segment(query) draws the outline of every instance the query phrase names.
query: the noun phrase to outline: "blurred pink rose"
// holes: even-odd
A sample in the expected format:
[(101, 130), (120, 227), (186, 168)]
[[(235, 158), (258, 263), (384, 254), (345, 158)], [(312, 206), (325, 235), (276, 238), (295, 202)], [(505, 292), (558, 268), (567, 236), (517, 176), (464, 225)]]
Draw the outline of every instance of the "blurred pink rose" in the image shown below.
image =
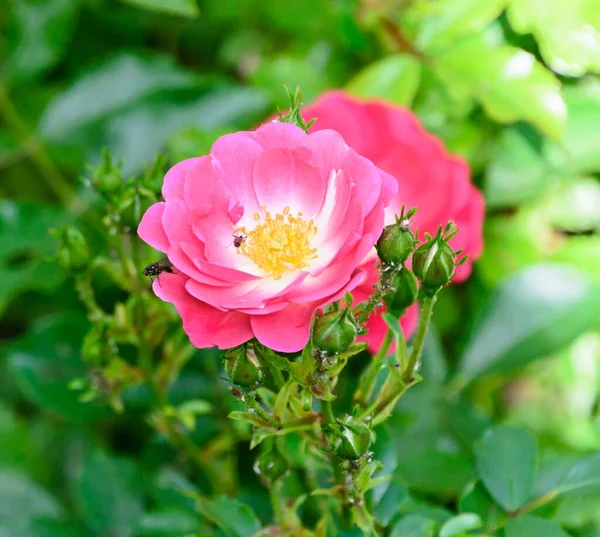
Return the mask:
[[(342, 135), (347, 144), (380, 168), (395, 177), (398, 185), (398, 193), (386, 209), (386, 224), (392, 223), (395, 214), (399, 213), (402, 205), (420, 207), (413, 221), (413, 231), (418, 228), (421, 239), (425, 230), (433, 234), (439, 224), (453, 220), (460, 232), (450, 243), (455, 250), (462, 249), (470, 256), (468, 262), (458, 269), (454, 282), (464, 281), (471, 273), (473, 261), (480, 257), (483, 247), (482, 229), (484, 214), (484, 200), (480, 192), (471, 184), (468, 164), (462, 158), (450, 154), (440, 140), (425, 130), (416, 116), (409, 110), (379, 100), (361, 101), (341, 91), (331, 91), (324, 94), (314, 103), (302, 111), (306, 120), (318, 118), (310, 132), (316, 132), (322, 129), (334, 129)], [(364, 339), (369, 341), (371, 350), (378, 350), (387, 329), (379, 313), (373, 313), (367, 325), (370, 333)], [(369, 277), (353, 291), (356, 300), (365, 300), (372, 291), (372, 285), (378, 280), (373, 253), (364, 264)], [(407, 337), (413, 332), (417, 321), (417, 309), (414, 305), (400, 321)]]
[(267, 123), (253, 132), (241, 132), (221, 137), (213, 146), (210, 155), (183, 161), (172, 168), (165, 177), (162, 193), (165, 201), (148, 208), (137, 231), (145, 242), (168, 255), (176, 274), (163, 273), (153, 286), (154, 292), (162, 299), (174, 304), (182, 318), (184, 329), (196, 347), (231, 348), (254, 337), (276, 351), (291, 352), (303, 349), (309, 338), (311, 318), (315, 310), (338, 299), (361, 283), (366, 273), (359, 267), (373, 247), (384, 226), (384, 208), (397, 193), (397, 182), (348, 146), (336, 131), (324, 130), (308, 135), (292, 124)]

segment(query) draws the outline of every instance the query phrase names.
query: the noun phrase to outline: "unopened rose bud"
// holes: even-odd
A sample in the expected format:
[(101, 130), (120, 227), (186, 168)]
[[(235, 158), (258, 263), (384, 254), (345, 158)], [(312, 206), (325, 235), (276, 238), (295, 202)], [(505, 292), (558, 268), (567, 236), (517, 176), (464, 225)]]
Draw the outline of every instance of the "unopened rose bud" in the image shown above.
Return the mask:
[(454, 273), (456, 266), (464, 262), (465, 258), (457, 263), (456, 256), (459, 252), (454, 252), (448, 242), (457, 232), (452, 223), (449, 223), (442, 233), (441, 225), (434, 237), (427, 236), (427, 242), (419, 247), (413, 255), (412, 264), (413, 272), (421, 282), (425, 291), (434, 293), (443, 286), (449, 283)]
[(253, 467), (255, 472), (267, 486), (280, 479), (285, 476), (289, 469), (289, 464), (287, 460), (274, 443), (273, 447), (259, 456), (256, 461)]
[(346, 416), (343, 420), (337, 419), (337, 427), (331, 427), (326, 431), (328, 442), (334, 453), (342, 459), (354, 460), (359, 458), (367, 453), (374, 439), (374, 434), (367, 424), (362, 421), (350, 416)]
[(353, 318), (348, 309), (343, 309), (345, 310), (329, 312), (318, 318), (315, 322), (313, 333), (313, 340), (315, 344), (320, 350), (330, 354), (337, 354), (345, 352), (354, 343), (357, 333), (357, 328)]
[(391, 264), (399, 264), (405, 262), (413, 251), (415, 244), (415, 238), (410, 229), (410, 217), (416, 213), (416, 209), (412, 209), (404, 216), (404, 206), (400, 216), (396, 218), (395, 223), (385, 227), (382, 234), (376, 244), (376, 249), (379, 257), (383, 262)]
[(245, 345), (241, 345), (227, 351), (224, 356), (224, 362), (225, 370), (232, 383), (242, 386), (249, 386), (258, 382), (262, 379), (262, 371), (253, 350)]
[(53, 231), (52, 234), (58, 238), (61, 243), (57, 255), (57, 259), (60, 265), (69, 270), (80, 271), (86, 268), (90, 261), (90, 251), (86, 240), (79, 230), (71, 226), (62, 229)]
[(393, 312), (401, 312), (416, 301), (418, 296), (418, 283), (416, 278), (412, 271), (403, 266), (400, 271), (393, 276), (391, 283), (392, 291), (384, 297), (388, 309)]

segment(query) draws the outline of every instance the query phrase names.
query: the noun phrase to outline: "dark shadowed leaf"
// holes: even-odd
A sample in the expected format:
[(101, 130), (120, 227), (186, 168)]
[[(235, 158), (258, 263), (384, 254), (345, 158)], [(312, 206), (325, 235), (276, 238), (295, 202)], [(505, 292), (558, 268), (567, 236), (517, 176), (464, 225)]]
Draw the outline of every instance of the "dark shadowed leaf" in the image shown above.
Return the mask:
[(478, 441), (475, 447), (476, 466), (483, 483), (494, 498), (505, 510), (511, 512), (516, 510), (526, 503), (530, 498), (537, 467), (537, 446), (534, 438), (525, 430), (510, 426), (501, 425), (493, 428)]
[(260, 530), (261, 526), (259, 519), (249, 506), (239, 501), (228, 498), (222, 497), (214, 500), (202, 499), (198, 500), (197, 505), (202, 514), (216, 525), (224, 532), (227, 537), (250, 537), (255, 533)]
[(392, 481), (383, 495), (375, 507), (374, 513), (376, 521), (385, 526), (389, 524), (399, 510), (402, 504), (407, 498), (408, 494), (407, 487), (403, 484), (396, 481)]

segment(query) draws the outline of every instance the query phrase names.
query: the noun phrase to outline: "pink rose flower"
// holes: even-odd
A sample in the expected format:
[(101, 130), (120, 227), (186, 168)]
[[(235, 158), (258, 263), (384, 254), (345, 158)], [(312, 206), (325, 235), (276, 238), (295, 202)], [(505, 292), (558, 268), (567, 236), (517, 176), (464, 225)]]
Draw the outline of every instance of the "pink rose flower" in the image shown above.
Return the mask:
[(366, 273), (359, 267), (382, 232), (384, 221), (384, 208), (396, 194), (397, 182), (347, 145), (336, 131), (324, 130), (308, 135), (296, 126), (272, 121), (251, 132), (240, 132), (224, 136), (215, 142), (209, 155), (184, 161), (174, 166), (165, 176), (162, 192), (165, 200), (150, 207), (139, 224), (138, 234), (146, 243), (167, 254), (175, 274), (163, 273), (152, 288), (161, 299), (173, 303), (182, 318), (184, 329), (196, 347), (230, 348), (256, 337), (263, 344), (277, 351), (292, 352), (302, 349), (309, 340), (311, 319), (315, 310), (342, 297), (361, 283)]
[[(450, 243), (455, 250), (462, 249), (470, 256), (468, 262), (458, 269), (453, 282), (462, 282), (470, 275), (473, 261), (481, 255), (483, 247), (482, 229), (484, 214), (484, 197), (471, 183), (469, 166), (465, 160), (448, 152), (442, 141), (426, 131), (416, 116), (409, 110), (379, 100), (361, 101), (341, 91), (331, 91), (324, 94), (314, 103), (303, 110), (303, 116), (307, 119), (318, 118), (310, 132), (317, 132), (321, 129), (334, 129), (342, 135), (347, 144), (383, 170), (394, 176), (398, 185), (398, 193), (386, 209), (385, 225), (393, 222), (395, 214), (399, 214), (403, 203), (408, 208), (416, 206), (420, 209), (413, 219), (413, 229), (419, 229), (419, 237), (424, 238), (423, 232), (434, 233), (438, 225), (453, 220), (460, 232)], [(363, 265), (369, 276), (353, 291), (356, 301), (365, 300), (372, 292), (372, 285), (378, 281), (373, 252)], [(372, 315), (367, 325), (369, 333), (364, 339), (370, 341), (370, 350), (377, 351), (387, 330), (379, 311)], [(417, 322), (417, 305), (409, 308), (400, 322), (407, 337), (413, 332)]]

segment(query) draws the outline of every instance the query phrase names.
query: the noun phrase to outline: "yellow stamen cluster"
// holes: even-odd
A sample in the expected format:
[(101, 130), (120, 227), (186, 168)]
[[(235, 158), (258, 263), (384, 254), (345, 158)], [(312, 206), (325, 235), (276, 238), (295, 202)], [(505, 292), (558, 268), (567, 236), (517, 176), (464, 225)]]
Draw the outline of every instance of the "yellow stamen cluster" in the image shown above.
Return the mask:
[(258, 213), (253, 214), (256, 224), (255, 229), (248, 231), (244, 228), (239, 228), (247, 237), (237, 252), (245, 255), (274, 279), (280, 279), (285, 271), (306, 268), (309, 261), (318, 257), (316, 248), (311, 248), (310, 242), (317, 232), (313, 219), (307, 222), (302, 217), (302, 213), (298, 212), (296, 216), (290, 215), (290, 208), (286, 207), (282, 213), (278, 213), (273, 217), (263, 206), (264, 218)]

